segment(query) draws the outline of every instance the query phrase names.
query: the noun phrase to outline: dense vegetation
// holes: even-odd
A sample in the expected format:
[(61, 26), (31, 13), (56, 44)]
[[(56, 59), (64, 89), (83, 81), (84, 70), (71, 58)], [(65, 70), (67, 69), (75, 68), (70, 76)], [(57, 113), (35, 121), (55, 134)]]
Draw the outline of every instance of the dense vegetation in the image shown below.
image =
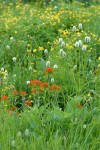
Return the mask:
[(13, 149), (20, 150), (63, 150), (100, 150), (100, 142), (99, 140), (100, 136), (99, 132), (100, 120), (99, 116), (100, 112), (100, 34), (100, 5), (92, 3), (88, 5), (74, 0), (73, 3), (67, 2), (59, 2), (52, 1), (47, 5), (42, 1), (34, 3), (24, 3), (20, 1), (6, 1), (0, 2), (0, 150), (9, 150)]

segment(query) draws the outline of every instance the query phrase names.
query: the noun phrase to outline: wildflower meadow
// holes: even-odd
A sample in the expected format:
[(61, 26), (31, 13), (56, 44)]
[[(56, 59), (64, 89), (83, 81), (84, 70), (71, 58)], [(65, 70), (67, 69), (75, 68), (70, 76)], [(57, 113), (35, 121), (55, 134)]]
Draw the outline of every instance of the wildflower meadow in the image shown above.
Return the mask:
[(98, 0), (83, 1), (81, 0), (43, 0), (37, 1), (33, 0), (27, 1), (29, 0), (0, 0), (0, 150), (100, 150), (100, 4)]

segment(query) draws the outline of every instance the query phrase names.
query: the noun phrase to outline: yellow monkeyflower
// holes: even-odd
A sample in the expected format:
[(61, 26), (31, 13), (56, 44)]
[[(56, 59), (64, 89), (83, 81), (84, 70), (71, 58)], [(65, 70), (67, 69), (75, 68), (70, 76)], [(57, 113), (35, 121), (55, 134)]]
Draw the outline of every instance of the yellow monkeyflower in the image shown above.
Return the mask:
[(40, 49), (41, 51), (45, 49), (43, 47), (39, 47), (39, 51)]
[(33, 72), (36, 73), (38, 71), (34, 69), (33, 68)]
[(89, 93), (86, 95), (89, 97), (92, 95)]
[(100, 60), (100, 56), (99, 55), (98, 60)]
[(31, 52), (32, 51), (27, 49), (27, 52)]
[(33, 52), (36, 52), (37, 50), (38, 49), (33, 49)]
[(98, 67), (100, 67), (100, 63), (99, 62)]

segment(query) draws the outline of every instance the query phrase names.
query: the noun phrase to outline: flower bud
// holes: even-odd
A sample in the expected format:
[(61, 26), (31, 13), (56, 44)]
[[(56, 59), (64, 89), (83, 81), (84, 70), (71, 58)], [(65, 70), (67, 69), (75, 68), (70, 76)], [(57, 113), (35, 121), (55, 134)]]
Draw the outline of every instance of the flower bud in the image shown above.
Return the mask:
[(29, 129), (25, 129), (25, 133), (24, 131), (25, 136), (29, 136), (30, 134), (30, 133)]
[(15, 140), (12, 140), (11, 143), (11, 147), (15, 147), (16, 145)]
[(22, 135), (23, 134), (19, 131), (17, 134), (17, 137), (21, 137)]

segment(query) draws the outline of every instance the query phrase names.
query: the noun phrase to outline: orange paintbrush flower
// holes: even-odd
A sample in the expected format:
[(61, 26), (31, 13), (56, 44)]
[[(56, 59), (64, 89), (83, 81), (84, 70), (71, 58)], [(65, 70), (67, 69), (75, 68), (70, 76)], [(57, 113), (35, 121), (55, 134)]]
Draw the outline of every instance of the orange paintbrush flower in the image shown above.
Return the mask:
[(11, 91), (13, 92), (13, 94), (17, 95), (18, 93), (18, 91), (16, 90)]
[(39, 80), (31, 80), (30, 83), (30, 85), (37, 86), (35, 85), (40, 85), (42, 82)]
[(80, 103), (76, 106), (80, 109), (82, 108), (82, 105)]
[(23, 92), (20, 92), (21, 96), (25, 96), (27, 93), (25, 91), (21, 91)]
[(32, 106), (32, 105), (31, 101), (27, 100), (25, 102), (26, 105), (31, 106)]
[(44, 82), (40, 84), (40, 87), (41, 89), (48, 88), (48, 83), (46, 82)]
[(52, 74), (53, 73), (53, 69), (49, 67), (45, 69), (44, 73)]
[(1, 97), (1, 100), (7, 101), (8, 100), (8, 96), (5, 96), (5, 95)]
[(55, 85), (51, 85), (50, 88), (51, 91), (60, 91), (61, 89), (59, 86)]

